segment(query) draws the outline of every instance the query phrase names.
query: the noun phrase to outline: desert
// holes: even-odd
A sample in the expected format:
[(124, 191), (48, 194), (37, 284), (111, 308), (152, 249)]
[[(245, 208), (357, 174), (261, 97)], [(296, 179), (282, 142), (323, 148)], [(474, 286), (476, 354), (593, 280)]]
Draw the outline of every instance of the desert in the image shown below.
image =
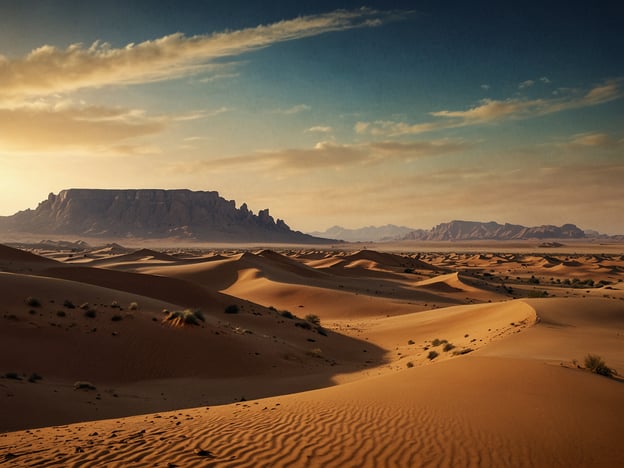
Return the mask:
[[(624, 430), (621, 371), (624, 367), (624, 257), (613, 244), (600, 254), (596, 245), (575, 245), (544, 250), (526, 243), (524, 253), (452, 251), (396, 252), (391, 245), (359, 250), (353, 244), (336, 249), (301, 246), (282, 248), (167, 249), (129, 248), (114, 244), (82, 250), (1, 247), (2, 334), (0, 358), (1, 462), (8, 466), (572, 466), (615, 466), (624, 456), (619, 439)], [(588, 368), (587, 355), (599, 356), (609, 376)]]

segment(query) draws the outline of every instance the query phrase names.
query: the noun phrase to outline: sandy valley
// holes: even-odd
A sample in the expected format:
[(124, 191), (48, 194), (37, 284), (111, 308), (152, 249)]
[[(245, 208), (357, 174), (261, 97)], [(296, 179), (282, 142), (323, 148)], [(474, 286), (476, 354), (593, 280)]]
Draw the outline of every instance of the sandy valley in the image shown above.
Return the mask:
[[(420, 250), (379, 245), (363, 248), (179, 249), (130, 249), (115, 245), (83, 250), (0, 248), (0, 466), (616, 466), (624, 460), (621, 438), (624, 430), (624, 354), (624, 257), (621, 246), (575, 245), (544, 249), (528, 243), (516, 246)], [(586, 361), (588, 353), (601, 357), (611, 378), (591, 372)]]

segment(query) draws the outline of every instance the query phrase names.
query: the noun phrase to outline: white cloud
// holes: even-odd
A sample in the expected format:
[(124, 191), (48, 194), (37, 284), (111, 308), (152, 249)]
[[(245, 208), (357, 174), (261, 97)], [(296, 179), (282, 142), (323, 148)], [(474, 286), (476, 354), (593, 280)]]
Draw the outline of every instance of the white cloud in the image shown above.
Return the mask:
[(549, 77), (543, 76), (539, 78), (539, 82), (540, 81), (545, 84), (549, 84), (553, 82), (548, 78)]
[(314, 126), (312, 127), (307, 129), (306, 132), (313, 133), (331, 133), (333, 130), (331, 126)]
[(481, 88), (485, 90), (488, 90), (492, 87), (488, 84), (483, 84), (479, 86), (481, 87)]
[(521, 82), (518, 87), (520, 88), (518, 89), (523, 89), (528, 88), (534, 85), (536, 81), (532, 80), (528, 80)]
[(514, 119), (524, 119), (546, 115), (558, 112), (592, 106), (616, 100), (622, 98), (624, 94), (621, 88), (621, 80), (612, 80), (596, 86), (583, 94), (576, 94), (547, 99), (512, 99), (502, 100), (484, 99), (476, 106), (467, 110), (443, 110), (429, 113), (437, 120), (416, 124), (392, 121), (357, 122), (354, 128), (357, 134), (368, 134), (378, 137), (382, 136), (391, 137), (420, 134), (438, 130), (499, 122)]
[(278, 114), (291, 115), (307, 111), (308, 111), (312, 108), (308, 105), (304, 104), (299, 104), (292, 107), (284, 109), (276, 109), (272, 112)]
[(73, 44), (63, 50), (50, 45), (44, 45), (34, 50), (24, 57), (11, 59), (0, 55), (0, 101), (12, 100), (67, 92), (83, 88), (164, 80), (197, 73), (205, 69), (210, 62), (222, 57), (235, 56), (280, 42), (298, 39), (335, 31), (377, 26), (383, 22), (397, 19), (400, 15), (396, 12), (382, 12), (365, 8), (354, 10), (339, 10), (324, 14), (304, 16), (271, 24), (233, 31), (188, 37), (179, 33), (119, 48), (97, 41), (88, 47), (78, 44)]

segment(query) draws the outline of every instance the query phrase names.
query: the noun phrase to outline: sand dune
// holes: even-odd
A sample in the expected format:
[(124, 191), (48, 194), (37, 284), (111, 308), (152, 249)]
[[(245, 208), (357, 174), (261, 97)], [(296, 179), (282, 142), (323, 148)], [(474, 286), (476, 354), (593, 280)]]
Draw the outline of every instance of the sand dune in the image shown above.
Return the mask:
[[(612, 368), (624, 373), (623, 261), (621, 254), (586, 254), (428, 253), (401, 255), (370, 251), (275, 251), (199, 253), (180, 255), (144, 250), (121, 256), (102, 251), (84, 265), (54, 262), (20, 251), (0, 249), (2, 313), (0, 332), (0, 405), (2, 430), (32, 429), (0, 434), (0, 466), (474, 466), (616, 466), (624, 456), (619, 439), (624, 432), (622, 378), (597, 376), (582, 367), (587, 353), (599, 354)], [(162, 311), (201, 307), (199, 326), (178, 320), (175, 328)], [(94, 318), (86, 316), (86, 309), (64, 307), (67, 299), (96, 309)], [(73, 390), (76, 380), (92, 381), (97, 390)], [(321, 325), (301, 319), (309, 314), (320, 317)], [(29, 374), (36, 372), (44, 378), (30, 382)], [(40, 305), (28, 306), (29, 297), (36, 297)]]

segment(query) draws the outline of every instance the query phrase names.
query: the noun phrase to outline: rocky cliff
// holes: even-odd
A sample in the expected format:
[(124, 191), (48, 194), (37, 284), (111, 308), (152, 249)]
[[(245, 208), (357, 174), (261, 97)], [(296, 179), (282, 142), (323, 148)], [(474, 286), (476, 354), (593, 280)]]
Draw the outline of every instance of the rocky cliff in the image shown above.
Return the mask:
[(471, 240), (511, 240), (534, 239), (576, 239), (585, 237), (585, 233), (574, 224), (566, 224), (562, 226), (545, 225), (534, 227), (527, 227), (507, 223), (503, 225), (493, 222), (451, 221), (452, 222), (439, 224), (430, 230), (416, 230), (403, 237), (404, 240), (448, 241)]
[(151, 238), (176, 237), (199, 241), (226, 242), (273, 242), (296, 243), (321, 243), (330, 241), (291, 230), (285, 222), (279, 219), (275, 221), (267, 209), (255, 214), (244, 204), (238, 209), (234, 201), (229, 201), (219, 196), (218, 192), (181, 190), (116, 190), (70, 189), (61, 191), (58, 195), (50, 194), (47, 200), (41, 202), (36, 209), (21, 211), (12, 216), (0, 217), (0, 229), (5, 231), (44, 234), (56, 234), (108, 238), (122, 238), (126, 237)]

